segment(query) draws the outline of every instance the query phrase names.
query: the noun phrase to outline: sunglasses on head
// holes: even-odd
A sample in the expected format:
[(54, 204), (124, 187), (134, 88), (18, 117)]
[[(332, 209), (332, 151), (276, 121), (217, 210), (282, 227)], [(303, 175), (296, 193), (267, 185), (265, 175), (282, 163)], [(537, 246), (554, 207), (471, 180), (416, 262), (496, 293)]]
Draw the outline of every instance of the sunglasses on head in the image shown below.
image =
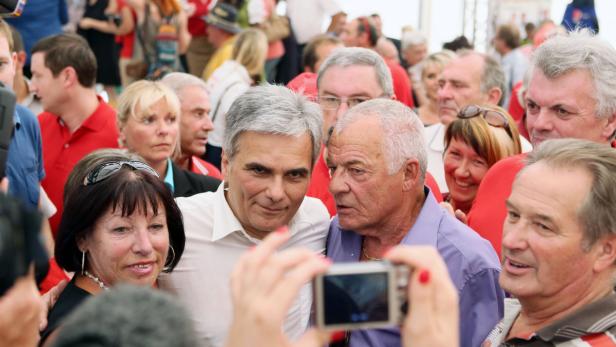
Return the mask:
[(511, 130), (509, 126), (509, 122), (507, 118), (504, 114), (500, 112), (495, 110), (487, 109), (480, 107), (476, 105), (469, 105), (460, 110), (456, 117), (463, 119), (468, 119), (480, 116), (491, 126), (500, 128), (504, 128), (511, 138), (512, 135)]
[(127, 166), (135, 170), (143, 171), (153, 175), (159, 179), (159, 174), (152, 168), (148, 165), (142, 162), (138, 161), (134, 161), (114, 161), (108, 162), (101, 164), (88, 173), (84, 179), (83, 185), (86, 186), (98, 183), (110, 177), (119, 171), (123, 166)]

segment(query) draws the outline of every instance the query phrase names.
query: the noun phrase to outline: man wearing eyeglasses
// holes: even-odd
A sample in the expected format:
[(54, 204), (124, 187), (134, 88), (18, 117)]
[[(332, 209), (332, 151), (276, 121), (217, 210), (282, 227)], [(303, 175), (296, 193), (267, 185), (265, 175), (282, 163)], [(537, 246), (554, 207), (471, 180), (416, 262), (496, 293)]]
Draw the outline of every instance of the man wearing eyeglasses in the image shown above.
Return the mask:
[[(474, 104), (479, 106), (486, 105), (499, 105), (506, 87), (504, 71), (498, 62), (487, 55), (469, 50), (463, 50), (445, 66), (438, 80), (439, 86), (437, 95), (439, 123), (427, 127), (424, 133), (428, 150), (428, 171), (435, 177), (441, 191), (447, 192), (448, 188), (445, 179), (443, 160), (445, 128), (453, 121), (464, 107)], [(523, 152), (531, 151), (532, 147), (524, 138), (520, 136)]]
[[(608, 43), (594, 36), (589, 31), (580, 31), (556, 36), (548, 40), (535, 51), (531, 63), (531, 76), (526, 96), (526, 123), (533, 146), (537, 146), (547, 139), (568, 138), (585, 139), (615, 147), (616, 115), (616, 50)], [(523, 166), (526, 156), (523, 154), (503, 160), (492, 167), (486, 174), (478, 190), (474, 204), (468, 215), (468, 225), (491, 242), (496, 250), (500, 253), (503, 230), (503, 224), (507, 215), (505, 201), (509, 196), (514, 179)]]
[[(317, 78), (318, 99), (323, 115), (323, 134), (326, 139), (329, 131), (339, 117), (352, 107), (368, 100), (377, 98), (394, 99), (394, 92), (392, 78), (385, 62), (376, 52), (368, 49), (355, 47), (356, 48), (338, 48), (324, 61), (319, 70)], [(336, 212), (334, 199), (328, 189), (330, 178), (327, 166), (324, 159), (324, 150), (323, 148), (314, 169), (307, 195), (318, 198), (324, 203), (333, 217)], [(432, 191), (438, 201), (442, 201), (442, 197), (434, 179), (429, 174), (426, 179), (426, 183)]]

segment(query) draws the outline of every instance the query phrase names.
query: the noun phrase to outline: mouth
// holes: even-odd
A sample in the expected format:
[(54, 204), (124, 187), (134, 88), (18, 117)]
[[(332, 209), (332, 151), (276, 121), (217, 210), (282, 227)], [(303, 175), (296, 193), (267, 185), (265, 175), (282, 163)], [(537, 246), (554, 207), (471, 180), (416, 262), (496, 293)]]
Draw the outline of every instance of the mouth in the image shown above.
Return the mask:
[(155, 265), (155, 262), (142, 262), (138, 263), (127, 266), (127, 269), (138, 277), (148, 276), (149, 275), (153, 273)]
[(274, 208), (261, 205), (257, 205), (267, 214), (272, 215), (278, 215), (286, 211), (286, 208), (282, 207), (278, 208)]
[(456, 180), (454, 182), (457, 187), (463, 190), (468, 190), (475, 187), (475, 184), (469, 182), (465, 182)]
[(516, 275), (521, 275), (529, 271), (532, 267), (526, 264), (522, 263), (518, 261), (511, 260), (510, 258), (506, 257), (504, 259), (503, 266), (504, 264), (503, 269), (509, 273)]

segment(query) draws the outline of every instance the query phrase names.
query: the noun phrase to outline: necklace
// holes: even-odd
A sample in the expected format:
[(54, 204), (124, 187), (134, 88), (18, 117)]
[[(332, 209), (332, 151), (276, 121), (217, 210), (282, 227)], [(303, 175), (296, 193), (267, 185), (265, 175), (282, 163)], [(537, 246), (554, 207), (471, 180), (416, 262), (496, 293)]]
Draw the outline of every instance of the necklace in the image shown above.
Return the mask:
[(84, 270), (84, 275), (94, 281), (101, 289), (105, 290), (109, 290), (109, 287), (106, 286), (102, 280), (101, 280), (97, 277), (93, 275), (86, 270), (85, 272)]
[(374, 261), (378, 261), (382, 260), (382, 258), (378, 258), (369, 256), (366, 251), (365, 247), (362, 244), (362, 253), (367, 260)]

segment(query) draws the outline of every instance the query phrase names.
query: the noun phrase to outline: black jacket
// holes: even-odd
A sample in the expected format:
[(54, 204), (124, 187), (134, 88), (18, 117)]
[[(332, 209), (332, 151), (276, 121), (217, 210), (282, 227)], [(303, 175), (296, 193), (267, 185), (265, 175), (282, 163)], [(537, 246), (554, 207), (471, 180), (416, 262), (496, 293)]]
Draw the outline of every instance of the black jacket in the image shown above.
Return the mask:
[(174, 197), (188, 197), (199, 193), (212, 191), (211, 192), (216, 191), (221, 181), (215, 178), (190, 172), (181, 168), (172, 162), (174, 186), (174, 191), (173, 193)]

